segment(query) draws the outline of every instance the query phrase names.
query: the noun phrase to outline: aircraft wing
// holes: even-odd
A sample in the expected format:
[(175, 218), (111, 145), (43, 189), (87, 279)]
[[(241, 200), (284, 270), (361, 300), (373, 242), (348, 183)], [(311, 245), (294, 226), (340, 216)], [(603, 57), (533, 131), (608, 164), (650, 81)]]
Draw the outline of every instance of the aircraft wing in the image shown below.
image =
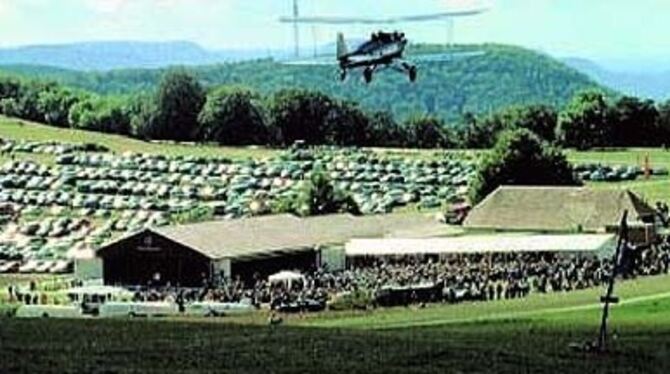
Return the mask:
[(485, 51), (470, 51), (466, 52), (453, 52), (433, 53), (413, 54), (408, 56), (408, 59), (418, 62), (446, 62), (470, 58), (477, 57), (485, 55)]
[(332, 56), (325, 56), (308, 59), (285, 60), (281, 60), (278, 62), (284, 65), (303, 66), (334, 66), (340, 64), (337, 60), (334, 55)]
[(386, 24), (404, 23), (411, 22), (423, 22), (455, 17), (459, 17), (476, 15), (485, 12), (488, 8), (477, 8), (477, 9), (454, 11), (406, 16), (383, 18), (369, 18), (347, 17), (329, 17), (325, 16), (301, 17), (282, 17), (278, 20), (283, 23), (323, 24), (341, 25), (346, 24), (363, 24), (367, 25)]

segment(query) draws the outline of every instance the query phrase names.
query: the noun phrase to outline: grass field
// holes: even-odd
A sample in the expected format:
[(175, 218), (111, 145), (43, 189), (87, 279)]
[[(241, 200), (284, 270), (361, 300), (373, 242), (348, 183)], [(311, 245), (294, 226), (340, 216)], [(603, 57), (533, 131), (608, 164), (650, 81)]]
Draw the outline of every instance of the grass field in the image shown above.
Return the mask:
[[(424, 309), (400, 308), (368, 312), (344, 312), (288, 317), (284, 325), (271, 328), (265, 325), (266, 314), (261, 313), (219, 321), (205, 320), (32, 320), (0, 319), (0, 373), (29, 372), (130, 372), (203, 371), (207, 372), (348, 373), (478, 372), (516, 373), (523, 372), (654, 372), (665, 373), (670, 370), (670, 283), (670, 277), (656, 277), (621, 283), (616, 288), (624, 303), (612, 311), (612, 329), (618, 332), (611, 353), (600, 356), (571, 351), (568, 344), (594, 338), (598, 327), (601, 306), (596, 302), (603, 290), (597, 289), (564, 294), (534, 295), (524, 300), (454, 305), (433, 305)], [(46, 141), (89, 142), (101, 144), (116, 152), (132, 151), (176, 155), (223, 156), (232, 158), (263, 157), (275, 154), (275, 150), (147, 143), (117, 136), (43, 126), (0, 117), (0, 138)], [(641, 165), (647, 153), (653, 167), (670, 167), (670, 152), (652, 149), (634, 149), (623, 151), (593, 152), (568, 152), (571, 162)], [(596, 188), (632, 189), (651, 202), (658, 200), (670, 201), (670, 178), (657, 178), (647, 181), (590, 184)], [(377, 150), (410, 157), (434, 157), (434, 152)], [(24, 278), (0, 277), (0, 295), (9, 283), (26, 282)], [(16, 157), (51, 163), (53, 156), (25, 154)], [(0, 303), (0, 316), (8, 308)]]
[[(418, 312), (414, 309), (406, 308), (396, 308), (387, 310), (382, 313), (361, 312), (344, 314), (324, 314), (299, 323), (311, 326), (344, 328), (371, 329), (403, 328), (499, 320), (510, 318), (529, 318), (544, 315), (549, 315), (565, 313), (574, 310), (579, 311), (584, 315), (599, 315), (600, 307), (598, 300), (603, 291), (602, 289), (589, 289), (570, 293), (550, 294), (534, 294), (525, 299), (509, 300), (499, 302), (432, 306)], [(633, 281), (618, 283), (616, 292), (623, 300), (636, 298), (646, 298), (660, 295), (664, 297), (670, 297), (670, 277), (643, 278)]]
[[(187, 155), (208, 157), (221, 156), (236, 159), (269, 157), (277, 154), (280, 150), (261, 147), (223, 147), (212, 145), (195, 145), (146, 142), (126, 137), (80, 130), (58, 128), (7, 117), (0, 116), (0, 138), (17, 140), (36, 141), (51, 141), (56, 140), (68, 143), (94, 143), (102, 145), (117, 153), (129, 152), (148, 153), (177, 156), (183, 156)], [(430, 159), (444, 153), (444, 151), (428, 150), (374, 148), (370, 150), (391, 156)], [(53, 163), (52, 156), (43, 156), (46, 161)], [(32, 157), (40, 157), (40, 155), (32, 155)], [(4, 156), (0, 156), (2, 162)]]
[(79, 130), (58, 128), (0, 116), (0, 138), (17, 140), (38, 141), (57, 141), (69, 143), (95, 143), (106, 147), (117, 153), (130, 152), (160, 154), (170, 156), (183, 156), (188, 155), (208, 157), (220, 156), (238, 159), (253, 157), (264, 157), (274, 155), (276, 151), (263, 148), (243, 148), (197, 145), (170, 144), (145, 142), (121, 136)]
[[(600, 310), (591, 306), (599, 290), (509, 302), (517, 304), (490, 303), (491, 309), (483, 309), (481, 304), (458, 305), (422, 310), (398, 309), (374, 312), (375, 318), (369, 326), (337, 316), (340, 324), (323, 327), (325, 322), (334, 320), (335, 314), (307, 320), (294, 319), (281, 326), (270, 327), (259, 324), (224, 323), (200, 320), (180, 321), (134, 320), (0, 320), (0, 372), (156, 372), (175, 371), (291, 373), (298, 372), (343, 373), (494, 372), (498, 373), (609, 372), (633, 373), (648, 372), (666, 373), (670, 368), (670, 295), (658, 295), (669, 291), (670, 277), (657, 277), (622, 283), (618, 293), (624, 300), (645, 295), (654, 297), (622, 305), (612, 310), (611, 329), (617, 336), (611, 343), (611, 353), (597, 355), (574, 351), (568, 346), (595, 338), (598, 329)], [(435, 322), (412, 326), (378, 329), (378, 323), (389, 323), (387, 327), (393, 327), (391, 320)], [(546, 311), (557, 305), (573, 308), (560, 311)], [(460, 316), (461, 321), (443, 321), (453, 316)]]
[[(649, 156), (650, 166), (654, 168), (662, 167), (670, 170), (670, 152), (662, 149), (641, 149), (633, 149), (609, 151), (596, 151), (578, 152), (572, 151), (568, 153), (568, 157), (571, 162), (578, 163), (597, 163), (613, 165), (636, 165), (643, 168), (646, 156)], [(640, 179), (636, 181), (613, 183), (608, 183), (598, 182), (588, 184), (596, 188), (605, 188), (628, 189), (635, 192), (648, 201), (652, 203), (659, 201), (670, 202), (670, 177), (654, 177), (649, 180)]]

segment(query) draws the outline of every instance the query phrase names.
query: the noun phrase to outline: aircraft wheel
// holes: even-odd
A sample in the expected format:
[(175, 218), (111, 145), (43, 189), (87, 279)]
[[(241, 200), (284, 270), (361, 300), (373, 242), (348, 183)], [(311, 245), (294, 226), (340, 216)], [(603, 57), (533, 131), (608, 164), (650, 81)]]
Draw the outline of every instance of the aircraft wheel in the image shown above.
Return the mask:
[(410, 82), (414, 83), (416, 81), (418, 73), (416, 66), (411, 66), (409, 69), (409, 76)]
[(372, 80), (373, 74), (373, 72), (371, 68), (366, 68), (363, 73), (365, 81), (365, 82), (369, 84)]
[(343, 81), (346, 79), (347, 75), (347, 74), (346, 70), (342, 70), (340, 73), (340, 80)]

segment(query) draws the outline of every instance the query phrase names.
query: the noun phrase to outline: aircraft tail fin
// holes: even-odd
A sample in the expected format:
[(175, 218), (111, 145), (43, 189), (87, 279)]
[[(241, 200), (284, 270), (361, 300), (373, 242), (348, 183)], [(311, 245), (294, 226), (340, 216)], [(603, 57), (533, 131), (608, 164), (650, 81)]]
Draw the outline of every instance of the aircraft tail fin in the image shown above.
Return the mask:
[(347, 55), (348, 53), (348, 49), (345, 41), (344, 36), (342, 33), (338, 33), (337, 38), (337, 55), (338, 59), (343, 57)]

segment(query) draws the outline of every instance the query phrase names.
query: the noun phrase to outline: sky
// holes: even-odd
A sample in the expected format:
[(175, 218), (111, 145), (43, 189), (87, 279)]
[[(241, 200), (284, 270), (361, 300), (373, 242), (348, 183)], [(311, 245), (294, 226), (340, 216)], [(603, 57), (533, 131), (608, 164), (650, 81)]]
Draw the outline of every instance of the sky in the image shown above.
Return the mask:
[[(490, 9), (482, 15), (455, 20), (455, 41), (463, 43), (493, 42), (520, 45), (564, 57), (582, 57), (614, 65), (628, 61), (645, 61), (651, 65), (670, 62), (670, 0), (300, 0), (302, 15), (384, 17), (401, 15), (424, 14), (446, 9), (486, 6)], [(278, 24), (278, 16), (291, 14), (291, 0), (0, 0), (0, 47), (36, 44), (48, 44), (103, 40), (142, 40), (155, 41), (184, 40), (196, 42), (210, 49), (267, 49), (288, 48), (293, 45), (291, 26)], [(302, 26), (301, 32), (302, 45), (334, 41), (338, 30), (358, 39), (372, 31), (360, 26), (318, 27)], [(430, 42), (445, 42), (447, 31), (443, 21), (421, 24), (410, 24), (393, 27), (402, 28), (413, 41)]]

